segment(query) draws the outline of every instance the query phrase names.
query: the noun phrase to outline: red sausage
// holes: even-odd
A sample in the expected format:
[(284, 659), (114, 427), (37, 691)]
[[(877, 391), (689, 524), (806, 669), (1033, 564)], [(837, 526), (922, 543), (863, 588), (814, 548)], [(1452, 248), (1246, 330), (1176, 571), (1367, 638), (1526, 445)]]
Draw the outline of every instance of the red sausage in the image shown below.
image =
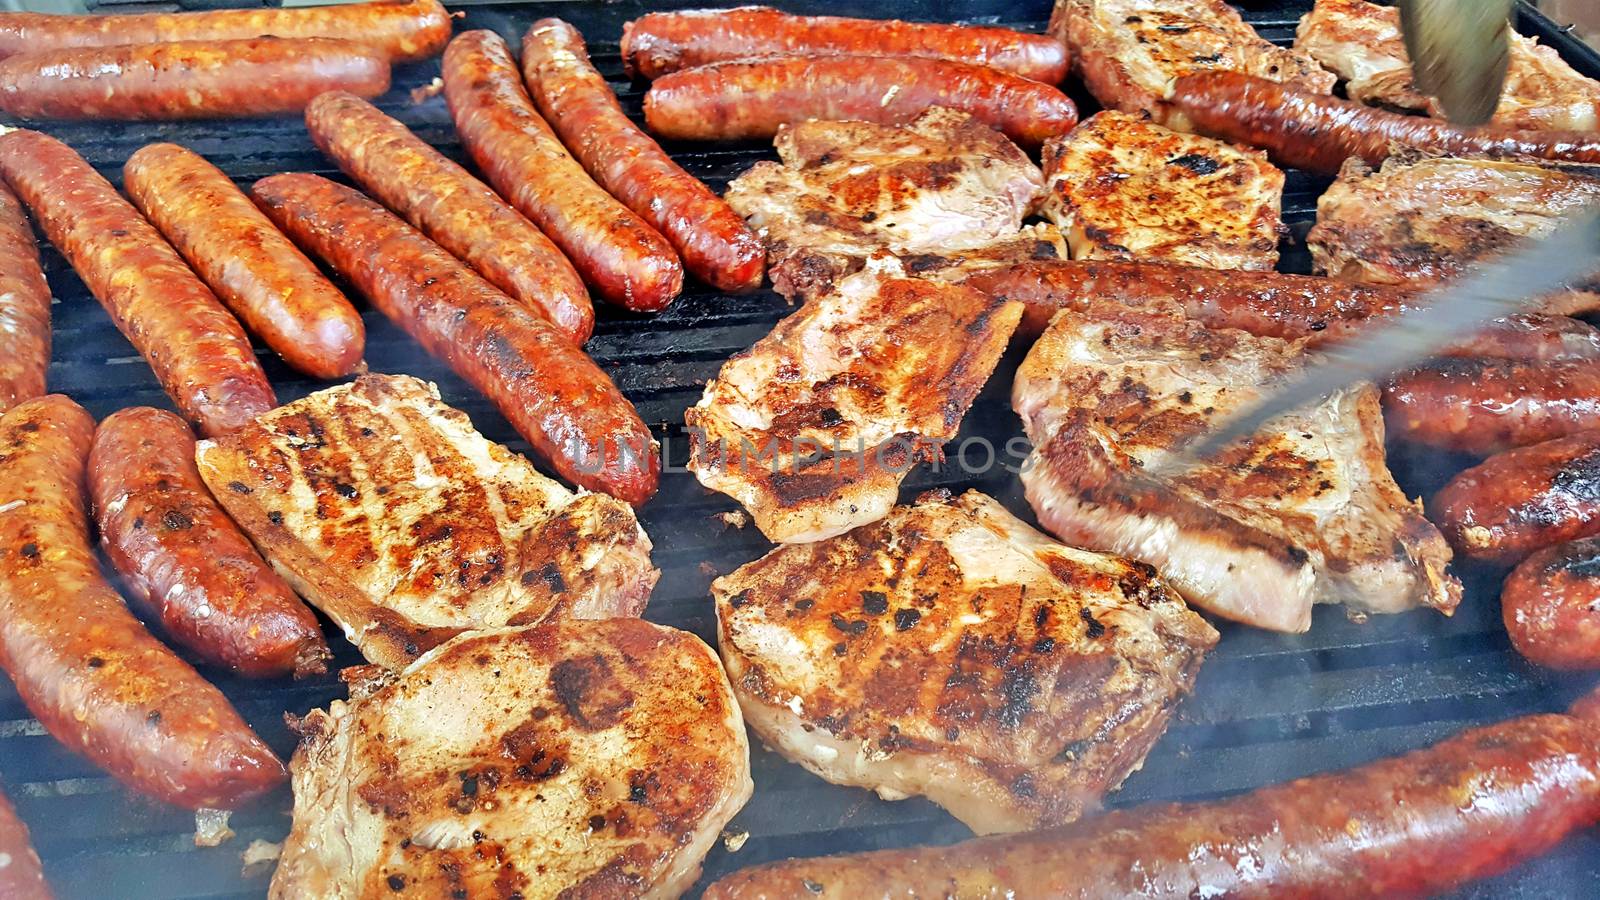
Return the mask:
[(905, 124), (933, 106), (951, 107), (975, 116), (1027, 148), (1036, 148), (1048, 138), (1069, 132), (1078, 120), (1073, 102), (1054, 87), (977, 65), (934, 59), (851, 56), (815, 56), (718, 63), (672, 73), (655, 81), (644, 97), (647, 126), (659, 136), (681, 140), (772, 139), (780, 126), (810, 119), (867, 121), (885, 124)]
[(457, 129), (468, 152), (499, 193), (547, 233), (604, 299), (636, 311), (659, 311), (682, 291), (683, 267), (666, 238), (598, 186), (571, 156), (535, 109), (504, 39), (492, 31), (463, 32), (448, 44), (441, 67), (444, 92)]
[(1502, 452), (1459, 474), (1434, 497), (1431, 517), (1458, 552), (1472, 558), (1507, 565), (1514, 564), (1536, 550), (1578, 538), (1600, 535), (1600, 429)]
[(193, 268), (242, 321), (293, 367), (317, 378), (332, 379), (350, 374), (358, 368), (364, 350), (365, 328), (354, 307), (222, 172), (198, 155), (174, 144), (151, 144), (134, 153), (124, 166), (124, 189), (143, 214), (172, 242)]
[(572, 482), (639, 505), (656, 492), (660, 465), (650, 433), (628, 401), (594, 362), (545, 322), (500, 292), (404, 222), (354, 190), (309, 174), (282, 174), (255, 183), (252, 193), (284, 231), (324, 260), (366, 296), (370, 302), (492, 400), (509, 421), (558, 472)]
[(1505, 581), (1501, 598), (1504, 623), (1513, 645), (1525, 658), (1540, 665), (1561, 669), (1600, 669), (1600, 539), (1588, 538), (1539, 550), (1516, 567)]
[(680, 69), (743, 58), (806, 55), (872, 55), (939, 58), (986, 66), (1047, 84), (1059, 84), (1069, 71), (1065, 44), (1051, 37), (995, 27), (923, 23), (824, 16), (799, 16), (764, 6), (651, 13), (625, 24), (620, 52), (629, 76), (652, 79)]
[(136, 600), (158, 617), (170, 635), (211, 662), (254, 677), (324, 673), (329, 652), (316, 617), (264, 560), (209, 493), (195, 465), (195, 440), (187, 425), (174, 414), (151, 408), (130, 408), (111, 415), (97, 428), (88, 464), (89, 492), (103, 548)]
[(356, 96), (330, 91), (306, 107), (305, 120), (315, 144), (369, 192), (506, 293), (528, 305), (575, 343), (582, 344), (592, 333), (594, 315), (588, 294), (577, 272), (546, 235), (477, 179), (413, 134), (407, 127)]
[(51, 900), (53, 895), (45, 880), (40, 859), (32, 846), (26, 825), (16, 814), (8, 798), (0, 793), (0, 853), (6, 860), (0, 867), (0, 896), (12, 900)]
[(1587, 359), (1600, 359), (1600, 329), (1583, 321), (1568, 316), (1537, 313), (1521, 313), (1497, 320), (1474, 336), (1447, 349), (1440, 355), (1534, 361), (1548, 361)]
[(46, 376), (51, 353), (51, 294), (43, 273), (36, 240), (21, 203), (10, 189), (0, 182), (0, 413), (22, 401), (43, 395), (46, 390)]
[(221, 693), (147, 632), (101, 575), (90, 546), (83, 493), (85, 463), (94, 430), (94, 420), (66, 396), (50, 395), (21, 404), (0, 417), (0, 560), (0, 664), (11, 677), (27, 708), (59, 742), (81, 753), (131, 787), (160, 800), (191, 808), (231, 808), (280, 784), (287, 777), (283, 766), (231, 707)]
[(1390, 437), (1427, 446), (1487, 454), (1559, 438), (1600, 424), (1600, 359), (1574, 359), (1546, 362), (1488, 359), (1444, 358), (1396, 376), (1385, 389), (1383, 398)]
[(67, 145), (39, 132), (18, 129), (0, 136), (0, 172), (26, 203), (54, 245), (67, 257), (91, 292), (146, 360), (181, 412), (207, 435), (223, 434), (276, 405), (276, 398), (241, 326), (160, 235), (114, 188)]
[(522, 39), (522, 64), (525, 81), (539, 110), (597, 182), (671, 241), (689, 272), (712, 286), (725, 291), (743, 291), (760, 286), (765, 264), (766, 248), (738, 215), (704, 184), (674, 163), (651, 138), (629, 120), (606, 82), (590, 63), (582, 37), (572, 26), (555, 18), (537, 21)]
[(1571, 711), (1572, 715), (1596, 725), (1600, 727), (1600, 688), (1596, 688), (1579, 699), (1573, 706)]

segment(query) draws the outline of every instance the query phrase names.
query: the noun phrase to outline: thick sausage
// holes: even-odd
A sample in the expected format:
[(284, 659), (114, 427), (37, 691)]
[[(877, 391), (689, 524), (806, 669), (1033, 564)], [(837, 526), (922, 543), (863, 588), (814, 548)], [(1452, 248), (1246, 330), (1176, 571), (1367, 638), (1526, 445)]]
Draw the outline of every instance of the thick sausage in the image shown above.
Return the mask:
[(62, 15), (22, 12), (0, 12), (0, 57), (63, 48), (210, 40), (237, 40), (269, 35), (284, 38), (330, 38), (360, 41), (375, 46), (395, 61), (423, 59), (438, 53), (450, 36), (450, 16), (438, 0), (382, 0), (373, 2), (306, 8), (225, 9), (197, 12), (90, 15)]
[(37, 242), (20, 201), (10, 189), (0, 182), (0, 413), (22, 401), (44, 395), (46, 388), (46, 375), (51, 353), (51, 295), (42, 270)]
[(413, 134), (407, 127), (356, 96), (332, 91), (320, 97), (306, 108), (305, 120), (315, 144), (373, 196), (389, 206), (504, 292), (530, 306), (575, 343), (582, 344), (592, 332), (594, 312), (580, 275), (546, 235), (481, 182)]
[(1496, 873), (1548, 851), (1572, 832), (1600, 821), (1600, 727), (1571, 715), (1539, 715), (1470, 730), (1429, 748), (1341, 772), (1314, 776), (1211, 803), (1155, 805), (1113, 812), (1066, 826), (1022, 834), (975, 839), (947, 847), (889, 850), (817, 859), (790, 860), (734, 873), (706, 890), (705, 900), (864, 898), (1088, 898), (1092, 897), (1371, 898), (1426, 896)]
[(122, 332), (143, 355), (181, 412), (207, 435), (223, 434), (277, 405), (275, 396), (241, 326), (154, 228), (112, 186), (68, 146), (38, 131), (16, 130), (0, 136), (0, 172), (29, 207), (53, 244), (64, 254)]
[(718, 63), (673, 73), (656, 80), (643, 98), (647, 126), (659, 136), (681, 140), (772, 139), (780, 126), (810, 119), (867, 121), (888, 124), (907, 123), (932, 106), (951, 107), (975, 116), (1027, 148), (1036, 148), (1049, 138), (1070, 131), (1078, 119), (1073, 102), (1052, 86), (973, 64), (933, 59), (854, 56), (815, 56)]
[(574, 483), (639, 505), (655, 493), (659, 477), (659, 462), (650, 433), (629, 402), (591, 359), (542, 319), (497, 290), (414, 229), (356, 191), (313, 175), (284, 173), (261, 180), (252, 187), (255, 198), (296, 241), (324, 259), (378, 308), (490, 399), (557, 472)]
[(291, 366), (316, 378), (331, 379), (351, 374), (359, 365), (364, 351), (365, 327), (353, 306), (223, 173), (197, 154), (173, 144), (151, 144), (134, 153), (124, 166), (124, 188), (138, 208), (174, 245), (194, 269), (240, 319)]
[(1600, 421), (1600, 360), (1583, 359), (1537, 362), (1497, 359), (1443, 358), (1398, 375), (1385, 387), (1383, 399), (1390, 437), (1422, 445), (1489, 455), (1510, 448), (1539, 443), (1595, 427)]
[(1445, 350), (1441, 355), (1549, 362), (1563, 360), (1600, 359), (1600, 328), (1569, 316), (1538, 313), (1522, 313), (1497, 320), (1472, 337)]
[(364, 44), (328, 39), (283, 39), (268, 37), (246, 40), (73, 48), (29, 53), (0, 60), (0, 111), (26, 119), (101, 119), (140, 120), (264, 116), (298, 111), (322, 91), (341, 89), (372, 97), (389, 89), (389, 62), (382, 52)]
[(53, 895), (45, 881), (41, 862), (31, 843), (27, 826), (16, 814), (8, 798), (0, 793), (0, 856), (5, 860), (0, 866), (0, 896), (12, 900), (51, 900)]
[(1513, 645), (1525, 658), (1540, 665), (1562, 669), (1600, 669), (1600, 539), (1588, 538), (1549, 547), (1533, 554), (1514, 569), (1503, 584), (1501, 599), (1504, 623)]
[(90, 496), (102, 546), (134, 598), (158, 618), (171, 636), (210, 662), (250, 676), (267, 677), (290, 673), (300, 676), (324, 672), (329, 654), (316, 617), (264, 560), (209, 493), (195, 466), (195, 437), (181, 418), (161, 410), (138, 406), (109, 415), (96, 430), (87, 472)]
[(683, 266), (665, 238), (596, 184), (539, 115), (522, 84), (521, 75), (505, 41), (492, 31), (465, 31), (450, 42), (441, 64), (444, 91), (454, 123), (468, 152), (499, 193), (544, 230), (604, 299), (636, 311), (659, 311), (682, 290)]
[(872, 55), (939, 58), (981, 65), (1052, 85), (1059, 84), (1069, 71), (1065, 43), (1046, 35), (1024, 33), (1004, 28), (790, 14), (768, 7), (753, 6), (730, 9), (711, 9), (650, 13), (625, 24), (620, 48), (628, 75), (652, 79), (680, 69), (743, 58), (806, 55)]
[(1510, 566), (1534, 551), (1577, 538), (1600, 535), (1600, 429), (1503, 452), (1459, 474), (1434, 497), (1431, 517), (1458, 552), (1472, 558)]
[(671, 241), (690, 274), (721, 290), (742, 291), (760, 286), (766, 254), (764, 245), (733, 210), (707, 186), (674, 163), (660, 147), (628, 118), (605, 80), (591, 64), (582, 37), (572, 26), (556, 18), (537, 21), (522, 39), (522, 65), (526, 83), (539, 110), (597, 182)]
[(1159, 116), (1167, 126), (1266, 149), (1276, 164), (1336, 175), (1346, 159), (1357, 155), (1373, 165), (1380, 164), (1397, 147), (1412, 148), (1439, 155), (1523, 156), (1570, 162), (1600, 162), (1600, 133), (1510, 130), (1499, 126), (1460, 127), (1438, 119), (1398, 114), (1325, 95), (1305, 92), (1284, 84), (1236, 72), (1213, 70), (1182, 75), (1174, 80)]
[(1600, 687), (1597, 687), (1579, 699), (1572, 708), (1572, 714), (1596, 725), (1600, 725)]
[(16, 406), (0, 417), (0, 665), (11, 677), (28, 709), (54, 737), (135, 789), (161, 800), (191, 808), (230, 808), (283, 782), (286, 770), (215, 688), (145, 630), (102, 576), (90, 546), (83, 494), (85, 467), (94, 429), (93, 419), (66, 396), (50, 395)]

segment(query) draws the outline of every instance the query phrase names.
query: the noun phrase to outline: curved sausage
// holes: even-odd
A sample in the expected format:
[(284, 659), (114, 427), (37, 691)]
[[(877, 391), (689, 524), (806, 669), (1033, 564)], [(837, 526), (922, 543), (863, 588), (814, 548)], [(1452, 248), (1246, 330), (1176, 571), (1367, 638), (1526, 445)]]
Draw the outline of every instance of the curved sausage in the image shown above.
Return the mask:
[(1504, 623), (1513, 646), (1525, 657), (1536, 664), (1559, 669), (1600, 669), (1600, 539), (1588, 538), (1541, 549), (1517, 566), (1505, 580), (1501, 597)]
[(300, 244), (310, 249), (361, 291), (371, 303), (492, 400), (509, 421), (558, 472), (572, 482), (639, 505), (656, 492), (660, 464), (650, 432), (626, 398), (583, 352), (519, 303), (507, 297), (398, 218), (354, 190), (310, 174), (282, 174), (258, 181), (251, 192), (274, 220)]
[(365, 343), (365, 327), (353, 306), (226, 176), (199, 155), (173, 144), (150, 144), (135, 152), (124, 165), (124, 188), (139, 210), (164, 234), (214, 292), (256, 334), (294, 368), (318, 378), (331, 379), (351, 374), (360, 365)]
[(1073, 102), (1054, 87), (981, 66), (947, 60), (853, 56), (815, 56), (718, 63), (673, 73), (656, 80), (643, 98), (646, 122), (654, 134), (676, 140), (772, 139), (780, 126), (810, 119), (861, 120), (885, 124), (906, 124), (932, 106), (951, 107), (973, 115), (1027, 148), (1037, 148), (1048, 138), (1069, 132), (1078, 120)]
[(325, 672), (329, 653), (316, 617), (269, 566), (209, 493), (195, 465), (195, 438), (185, 423), (172, 413), (145, 407), (125, 409), (106, 418), (96, 430), (88, 465), (89, 493), (103, 548), (135, 599), (158, 618), (171, 636), (209, 661), (255, 678), (292, 673), (298, 676)]
[(437, 54), (449, 38), (451, 28), (450, 15), (438, 0), (380, 0), (376, 2), (293, 8), (224, 9), (196, 12), (89, 15), (62, 15), (24, 12), (0, 12), (0, 57), (64, 48), (209, 40), (239, 40), (271, 35), (283, 38), (330, 38), (360, 41), (378, 48), (394, 61), (418, 60)]
[(1600, 535), (1600, 429), (1506, 451), (1456, 475), (1434, 498), (1431, 517), (1458, 552), (1475, 559), (1509, 565), (1542, 548), (1578, 538)]
[(1396, 376), (1384, 389), (1383, 400), (1389, 437), (1427, 446), (1486, 454), (1547, 441), (1593, 427), (1600, 421), (1600, 360), (1580, 359), (1541, 362), (1495, 359), (1442, 358)]
[(16, 130), (0, 136), (0, 172), (29, 207), (53, 244), (64, 254), (121, 331), (143, 355), (181, 412), (207, 435), (221, 435), (276, 405), (276, 398), (241, 326), (154, 228), (112, 186), (68, 146), (40, 132)]
[(469, 154), (499, 193), (548, 234), (604, 299), (636, 311), (659, 311), (682, 291), (683, 266), (664, 237), (597, 185), (564, 147), (532, 105), (506, 42), (495, 32), (479, 30), (462, 33), (448, 44), (441, 67), (444, 91), (454, 123)]
[(51, 354), (51, 294), (42, 269), (36, 240), (20, 201), (10, 189), (0, 182), (0, 413), (22, 401), (43, 395), (46, 390), (46, 376)]
[(763, 278), (766, 248), (737, 213), (704, 184), (673, 162), (652, 139), (630, 121), (606, 82), (590, 62), (583, 39), (576, 29), (558, 19), (545, 19), (535, 23), (522, 39), (522, 64), (525, 81), (540, 112), (597, 182), (672, 242), (688, 271), (704, 282), (724, 291), (742, 291), (757, 288)]
[(283, 39), (266, 37), (248, 40), (70, 48), (25, 54), (0, 60), (0, 111), (26, 119), (103, 119), (136, 120), (264, 116), (301, 110), (317, 94), (338, 88), (373, 97), (389, 89), (389, 62), (382, 52), (363, 44), (327, 39)]
[(1322, 94), (1303, 92), (1284, 84), (1236, 72), (1214, 70), (1181, 75), (1173, 81), (1158, 117), (1169, 127), (1266, 149), (1276, 164), (1334, 175), (1346, 159), (1355, 155), (1378, 166), (1398, 146), (1440, 155), (1523, 156), (1570, 162), (1600, 162), (1600, 133), (1509, 130), (1499, 126), (1459, 127), (1439, 119), (1397, 114)]
[(1314, 776), (1210, 803), (1154, 805), (1112, 812), (1066, 826), (1028, 833), (976, 839), (949, 846), (880, 851), (816, 859), (790, 860), (736, 872), (708, 888), (705, 900), (949, 897), (1083, 898), (1102, 897), (1365, 898), (1426, 896), (1494, 874), (1546, 852), (1574, 831), (1600, 821), (1600, 727), (1569, 715), (1538, 715), (1472, 729), (1429, 748), (1337, 773)]
[(413, 134), (409, 129), (362, 99), (343, 92), (329, 92), (311, 103), (305, 111), (306, 124), (316, 145), (371, 194), (471, 266), (488, 281), (542, 315), (573, 342), (581, 345), (592, 333), (594, 312), (580, 275), (546, 235), (477, 179)]
[(161, 800), (190, 808), (231, 808), (280, 784), (287, 777), (283, 766), (230, 706), (222, 694), (145, 630), (102, 576), (90, 547), (83, 493), (85, 463), (94, 430), (94, 420), (66, 396), (50, 395), (17, 406), (0, 417), (0, 562), (0, 664), (11, 677), (28, 709), (59, 742), (81, 753), (132, 788)]
[(651, 13), (625, 24), (620, 51), (629, 76), (653, 79), (680, 69), (743, 58), (806, 55), (871, 55), (938, 58), (982, 65), (1054, 86), (1064, 80), (1069, 67), (1065, 44), (1047, 35), (1023, 33), (1006, 28), (789, 14), (769, 7), (752, 6), (729, 9), (709, 9)]
[(16, 814), (9, 800), (4, 794), (0, 794), (0, 856), (6, 861), (0, 867), (0, 896), (13, 900), (50, 900), (53, 896), (44, 878), (42, 864), (31, 843), (27, 826)]

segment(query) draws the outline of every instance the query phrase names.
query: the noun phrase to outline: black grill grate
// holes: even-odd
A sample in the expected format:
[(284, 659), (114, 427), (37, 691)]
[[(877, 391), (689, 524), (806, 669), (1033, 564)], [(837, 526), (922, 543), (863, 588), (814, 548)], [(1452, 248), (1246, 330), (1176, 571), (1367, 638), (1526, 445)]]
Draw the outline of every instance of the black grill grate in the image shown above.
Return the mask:
[[(1500, 624), (1494, 579), (1467, 569), (1468, 597), (1453, 619), (1425, 612), (1352, 623), (1337, 609), (1320, 608), (1310, 634), (1286, 637), (1223, 624), (1223, 639), (1170, 731), (1112, 804), (1207, 798), (1420, 747), (1474, 723), (1560, 707), (1583, 685), (1525, 665), (1510, 649)], [(281, 840), (288, 828), (288, 789), (233, 817), (237, 839), (216, 849), (193, 848), (191, 816), (134, 797), (44, 734), (7, 684), (0, 685), (0, 774), (33, 835), (52, 883), (62, 897), (260, 897), (266, 892), (267, 873), (241, 874), (240, 853), (252, 839)], [(726, 357), (759, 339), (789, 308), (771, 292), (731, 298), (692, 284), (672, 310), (648, 320), (605, 309), (589, 350), (664, 437), (671, 465), (680, 467), (687, 451), (681, 416)], [(832, 787), (758, 747), (752, 749), (756, 794), (731, 827), (751, 836), (737, 854), (718, 846), (706, 861), (707, 879), (768, 859), (959, 839), (966, 830), (925, 800), (884, 803), (865, 791)], [(734, 506), (678, 470), (641, 515), (664, 573), (646, 616), (714, 640), (709, 580), (761, 555), (767, 547), (755, 529), (728, 529), (717, 515)], [(298, 119), (181, 124), (66, 124), (46, 126), (118, 183), (122, 161), (146, 142), (175, 140), (206, 156), (243, 184), (281, 170), (337, 174), (313, 146)], [(46, 269), (57, 299), (51, 387), (71, 394), (99, 417), (131, 404), (171, 407), (148, 369), (53, 248), (45, 250)], [(532, 20), (551, 15), (568, 18), (586, 34), (597, 63), (637, 115), (641, 90), (624, 82), (616, 50), (622, 23), (644, 10), (639, 0), (613, 3), (541, 2), (507, 5), (467, 4), (456, 29), (493, 28), (515, 42)], [(374, 371), (405, 372), (438, 382), (447, 401), (464, 409), (490, 438), (528, 449), (489, 404), (375, 312), (368, 310), (368, 361)], [(1593, 896), (1600, 884), (1600, 833), (1579, 836), (1547, 858), (1464, 893), (1473, 897)], [(345, 693), (333, 676), (301, 683), (247, 681), (208, 671), (269, 743), (287, 757), (294, 745), (280, 715), (305, 712)], [(859, 7), (860, 15), (999, 22), (1038, 31), (1049, 10), (1045, 1), (895, 2)], [(437, 76), (437, 60), (399, 69), (395, 89), (378, 104), (450, 156), (462, 158), (441, 97), (413, 104), (408, 93)], [(961, 434), (1003, 442), (1021, 431), (1008, 402), (1014, 352), (974, 405)], [(688, 169), (717, 188), (771, 150), (763, 145), (705, 147), (669, 146)], [(932, 487), (977, 487), (1032, 521), (1015, 478), (1002, 470), (978, 479), (920, 468), (906, 482), (904, 497)], [(1286, 217), (1296, 228), (1284, 267), (1303, 270), (1307, 262), (1300, 243), (1325, 180), (1291, 172), (1284, 200)], [(1272, 40), (1288, 44), (1305, 1), (1248, 5), (1244, 15)], [(1407, 459), (1397, 450), (1390, 459), (1409, 493), (1428, 492), (1454, 471), (1432, 456)], [(1525, 9), (1521, 21), (1590, 75), (1600, 75), (1600, 58)], [(283, 401), (318, 388), (263, 351), (262, 360)], [(795, 11), (849, 13), (834, 3), (781, 3)], [(335, 638), (338, 667), (361, 661), (345, 642)]]

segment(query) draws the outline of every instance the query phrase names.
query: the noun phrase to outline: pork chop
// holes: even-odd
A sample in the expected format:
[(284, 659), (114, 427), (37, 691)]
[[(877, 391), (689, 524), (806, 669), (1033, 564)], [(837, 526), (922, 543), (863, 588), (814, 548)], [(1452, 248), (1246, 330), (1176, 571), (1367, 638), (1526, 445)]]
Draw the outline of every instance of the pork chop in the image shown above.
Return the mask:
[(759, 737), (786, 757), (831, 782), (874, 789), (887, 800), (926, 795), (979, 833), (1027, 830), (1073, 820), (1098, 809), (1101, 798), (1141, 765), (1219, 635), (1146, 565), (1060, 545), (1024, 524), (984, 494), (969, 492), (958, 498), (929, 495), (873, 524), (820, 543), (784, 546), (714, 582), (721, 652), (744, 716)]

